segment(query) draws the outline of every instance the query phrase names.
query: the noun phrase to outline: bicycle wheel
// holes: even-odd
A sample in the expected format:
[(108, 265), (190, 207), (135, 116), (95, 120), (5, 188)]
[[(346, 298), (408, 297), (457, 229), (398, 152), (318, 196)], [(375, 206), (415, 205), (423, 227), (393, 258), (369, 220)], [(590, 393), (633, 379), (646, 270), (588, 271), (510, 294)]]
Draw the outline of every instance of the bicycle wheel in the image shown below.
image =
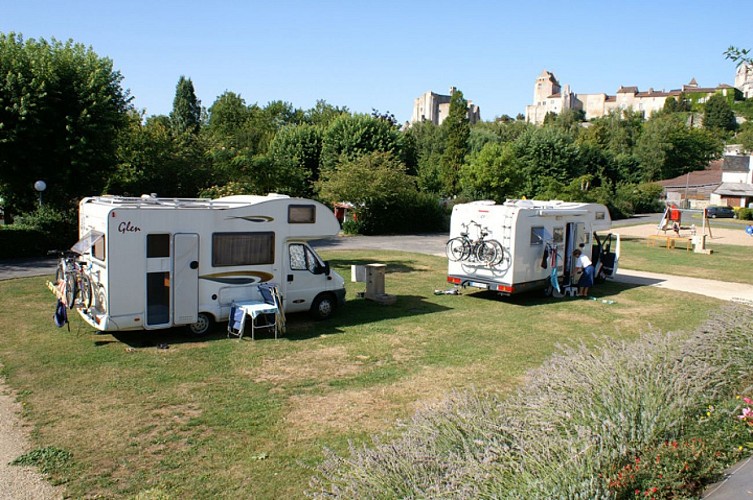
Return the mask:
[(65, 282), (64, 293), (66, 304), (69, 308), (73, 308), (76, 295), (76, 281), (72, 273), (65, 276)]
[(475, 256), (477, 260), (484, 263), (488, 265), (493, 265), (493, 263), (497, 261), (498, 255), (498, 251), (496, 246), (490, 243), (490, 241), (482, 241), (478, 243), (475, 249)]
[(504, 248), (501, 243), (496, 240), (487, 240), (486, 242), (494, 247), (496, 252), (496, 258), (488, 264), (495, 266), (501, 263), (504, 259)]
[(470, 253), (470, 246), (466, 239), (460, 237), (456, 237), (449, 240), (446, 245), (446, 252), (449, 260), (455, 262), (466, 259)]
[(92, 304), (92, 297), (93, 293), (91, 281), (89, 277), (85, 274), (82, 273), (80, 283), (80, 300), (82, 305), (84, 309), (89, 309)]

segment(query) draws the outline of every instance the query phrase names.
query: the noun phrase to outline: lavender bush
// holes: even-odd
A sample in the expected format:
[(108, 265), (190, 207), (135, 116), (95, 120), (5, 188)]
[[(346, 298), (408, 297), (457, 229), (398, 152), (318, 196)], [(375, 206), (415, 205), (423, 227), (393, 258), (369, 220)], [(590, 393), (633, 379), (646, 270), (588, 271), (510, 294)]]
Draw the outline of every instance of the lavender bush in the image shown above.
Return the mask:
[[(376, 437), (371, 446), (352, 447), (346, 458), (329, 452), (310, 483), (310, 498), (615, 498), (605, 474), (624, 466), (643, 452), (671, 439), (690, 438), (686, 434), (710, 403), (732, 397), (753, 376), (753, 310), (740, 304), (723, 308), (694, 332), (648, 332), (634, 342), (604, 341), (595, 350), (583, 346), (565, 347), (539, 368), (530, 372), (520, 391), (507, 399), (474, 391), (451, 394), (443, 404), (419, 411), (410, 421), (402, 425), (400, 437), (383, 443)], [(708, 477), (696, 480), (700, 486)]]

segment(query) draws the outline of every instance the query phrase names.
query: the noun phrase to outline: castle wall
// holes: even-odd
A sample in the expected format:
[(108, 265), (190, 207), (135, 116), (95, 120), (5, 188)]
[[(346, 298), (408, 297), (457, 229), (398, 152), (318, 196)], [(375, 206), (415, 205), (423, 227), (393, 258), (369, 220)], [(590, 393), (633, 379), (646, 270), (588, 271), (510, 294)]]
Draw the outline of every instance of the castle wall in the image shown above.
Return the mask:
[[(564, 85), (564, 91), (560, 92), (560, 86), (553, 74), (544, 70), (537, 78), (534, 87), (534, 100), (532, 105), (526, 106), (526, 120), (531, 123), (540, 124), (548, 112), (559, 113), (567, 109), (584, 110), (587, 120), (605, 116), (611, 112), (630, 109), (642, 113), (647, 119), (655, 112), (662, 110), (668, 97), (681, 94), (679, 90), (668, 92), (662, 91), (656, 92), (651, 89), (647, 92), (639, 92), (637, 87), (621, 87), (613, 97), (603, 94), (579, 94), (571, 93), (568, 85)], [(753, 65), (744, 65), (738, 68), (735, 80), (735, 87), (741, 91), (746, 98), (753, 98)], [(708, 94), (697, 102), (704, 102), (710, 96), (718, 92), (725, 96), (733, 90), (727, 85), (721, 85), (715, 88), (699, 88), (694, 78), (689, 85), (683, 86), (684, 92), (696, 92)]]
[[(429, 121), (439, 126), (449, 114), (451, 96), (437, 94), (430, 91), (428, 91), (423, 94), (414, 100), (414, 105), (410, 123), (415, 123), (425, 121)], [(473, 124), (481, 120), (480, 115), (480, 107), (467, 100), (468, 104), (468, 118), (470, 123)]]

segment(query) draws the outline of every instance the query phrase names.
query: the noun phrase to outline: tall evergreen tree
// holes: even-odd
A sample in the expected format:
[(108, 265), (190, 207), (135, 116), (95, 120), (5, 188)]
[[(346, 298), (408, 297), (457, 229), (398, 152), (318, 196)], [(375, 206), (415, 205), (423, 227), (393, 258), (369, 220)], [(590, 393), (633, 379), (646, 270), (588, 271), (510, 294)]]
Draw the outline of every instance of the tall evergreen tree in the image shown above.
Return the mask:
[(441, 126), (446, 138), (446, 146), (440, 160), (440, 171), (446, 195), (451, 196), (457, 195), (460, 189), (459, 182), (459, 172), (469, 151), (470, 124), (467, 115), (467, 103), (461, 91), (455, 90), (451, 96), (449, 113)]
[(201, 121), (201, 105), (199, 100), (197, 99), (191, 79), (181, 76), (176, 87), (175, 97), (173, 103), (173, 109), (170, 115), (171, 122), (174, 130), (181, 134), (186, 132), (194, 134), (198, 133)]

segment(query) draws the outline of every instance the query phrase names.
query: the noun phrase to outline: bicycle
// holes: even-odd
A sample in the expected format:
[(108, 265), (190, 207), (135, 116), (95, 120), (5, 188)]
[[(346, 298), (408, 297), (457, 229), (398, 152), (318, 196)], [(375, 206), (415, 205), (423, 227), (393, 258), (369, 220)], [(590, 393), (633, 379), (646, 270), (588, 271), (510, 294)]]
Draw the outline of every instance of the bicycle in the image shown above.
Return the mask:
[[(461, 224), (465, 230), (457, 237), (450, 239), (446, 245), (446, 252), (449, 260), (456, 262), (460, 261), (473, 260), (494, 266), (502, 262), (504, 258), (504, 247), (497, 241), (493, 239), (485, 239), (489, 234), (488, 229), (484, 228), (477, 222), (472, 220), (467, 224)], [(471, 225), (475, 225), (478, 229), (479, 237), (473, 241), (469, 236), (469, 229)]]
[(58, 252), (60, 256), (60, 260), (56, 269), (56, 274), (55, 285), (61, 289), (66, 305), (70, 308), (79, 305), (85, 309), (91, 308), (93, 297), (93, 291), (92, 282), (85, 269), (85, 263), (76, 259), (77, 254), (69, 251), (67, 252)]

